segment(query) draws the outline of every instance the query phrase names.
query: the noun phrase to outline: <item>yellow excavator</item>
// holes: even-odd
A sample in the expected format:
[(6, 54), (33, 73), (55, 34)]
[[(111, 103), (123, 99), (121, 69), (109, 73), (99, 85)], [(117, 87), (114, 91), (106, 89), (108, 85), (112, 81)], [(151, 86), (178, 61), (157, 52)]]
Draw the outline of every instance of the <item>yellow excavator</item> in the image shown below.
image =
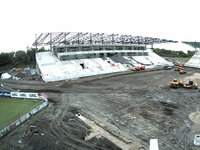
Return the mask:
[(183, 83), (182, 85), (182, 81), (175, 79), (171, 82), (171, 88), (178, 88), (182, 87)]
[(174, 71), (181, 71), (179, 70), (183, 69), (183, 64), (181, 63), (180, 62), (179, 66), (174, 69)]
[(198, 89), (198, 84), (194, 82), (191, 80), (190, 80), (188, 84), (183, 83), (183, 87), (185, 88), (192, 89)]
[(181, 68), (179, 71), (179, 74), (186, 74), (187, 72), (183, 69), (185, 68)]

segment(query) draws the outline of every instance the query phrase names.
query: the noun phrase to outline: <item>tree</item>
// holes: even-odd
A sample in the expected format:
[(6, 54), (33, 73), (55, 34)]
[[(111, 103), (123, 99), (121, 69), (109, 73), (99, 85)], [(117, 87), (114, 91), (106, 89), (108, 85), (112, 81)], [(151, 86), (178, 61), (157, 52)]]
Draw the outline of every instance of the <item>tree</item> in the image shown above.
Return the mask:
[(48, 51), (43, 47), (42, 47), (37, 51), (39, 52), (43, 52)]
[(1, 53), (0, 56), (0, 66), (3, 65), (5, 65), (11, 63), (11, 61), (9, 57), (9, 54), (7, 53)]
[(36, 50), (35, 48), (31, 48), (27, 50), (27, 63), (35, 62), (35, 58)]
[(17, 64), (26, 63), (27, 63), (27, 55), (25, 51), (19, 50), (21, 51), (18, 51), (15, 53), (15, 57)]

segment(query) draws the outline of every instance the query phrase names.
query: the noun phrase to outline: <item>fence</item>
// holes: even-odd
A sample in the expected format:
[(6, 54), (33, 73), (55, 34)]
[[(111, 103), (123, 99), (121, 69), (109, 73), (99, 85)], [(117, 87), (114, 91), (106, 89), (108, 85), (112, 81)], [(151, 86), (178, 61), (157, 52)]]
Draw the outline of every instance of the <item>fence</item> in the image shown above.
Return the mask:
[(13, 130), (19, 125), (27, 120), (33, 115), (35, 114), (43, 108), (47, 106), (48, 104), (47, 96), (44, 94), (38, 93), (34, 93), (16, 92), (0, 92), (0, 96), (7, 97), (22, 98), (31, 99), (35, 99), (39, 102), (29, 108), (23, 112), (17, 115), (11, 119), (7, 122), (1, 125), (0, 126), (0, 138), (2, 137)]

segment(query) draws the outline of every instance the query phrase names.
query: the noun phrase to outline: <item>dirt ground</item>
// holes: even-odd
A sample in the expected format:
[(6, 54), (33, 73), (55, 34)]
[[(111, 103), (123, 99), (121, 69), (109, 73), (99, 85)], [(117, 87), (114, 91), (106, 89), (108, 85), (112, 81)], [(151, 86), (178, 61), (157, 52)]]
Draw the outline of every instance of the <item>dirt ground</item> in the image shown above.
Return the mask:
[[(144, 72), (131, 73), (126, 73), (118, 75), (105, 75), (80, 79), (74, 81), (49, 83), (45, 83), (34, 81), (1, 81), (9, 86), (22, 91), (30, 91), (43, 92), (47, 94), (49, 99), (49, 106), (31, 118), (30, 121), (23, 124), (0, 140), (0, 149), (25, 149), (29, 150), (40, 149), (58, 149), (81, 150), (115, 150), (119, 149), (136, 150), (147, 150), (149, 147), (149, 140), (153, 138), (158, 139), (160, 150), (196, 150), (200, 148), (193, 145), (194, 135), (200, 133), (200, 124), (193, 122), (189, 119), (189, 115), (200, 109), (200, 94), (199, 89), (186, 89), (182, 88), (176, 89), (171, 89), (170, 84), (173, 78), (183, 79), (196, 73), (200, 73), (200, 69), (186, 68), (187, 74), (181, 75), (177, 72), (172, 70), (163, 70)], [(25, 135), (25, 131), (31, 125), (37, 126), (38, 133), (31, 135)], [(79, 112), (86, 119), (80, 119), (75, 115)], [(17, 143), (22, 138), (22, 144)]]

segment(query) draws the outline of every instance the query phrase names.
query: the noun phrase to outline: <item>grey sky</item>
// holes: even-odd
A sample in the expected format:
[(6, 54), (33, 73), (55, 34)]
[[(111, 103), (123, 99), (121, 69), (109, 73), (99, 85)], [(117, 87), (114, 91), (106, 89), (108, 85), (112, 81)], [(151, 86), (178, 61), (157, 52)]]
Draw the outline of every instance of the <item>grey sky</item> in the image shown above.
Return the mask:
[(0, 30), (0, 52), (15, 51), (20, 49), (24, 50), (34, 42), (35, 34), (43, 32), (97, 32), (110, 33), (129, 34), (143, 36), (149, 36), (174, 40), (185, 41), (199, 41), (200, 35), (200, 23), (198, 14), (199, 14), (199, 0), (5, 0), (7, 1), (0, 0), (0, 17), (1, 21)]

